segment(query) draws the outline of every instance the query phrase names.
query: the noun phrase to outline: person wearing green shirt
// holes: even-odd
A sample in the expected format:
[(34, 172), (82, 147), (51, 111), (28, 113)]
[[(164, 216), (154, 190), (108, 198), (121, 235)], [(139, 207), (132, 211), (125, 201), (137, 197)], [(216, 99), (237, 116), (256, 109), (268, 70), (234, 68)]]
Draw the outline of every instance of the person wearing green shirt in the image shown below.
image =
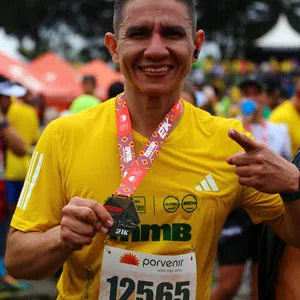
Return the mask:
[(74, 114), (79, 112), (83, 110), (97, 105), (101, 103), (101, 102), (98, 98), (94, 96), (94, 92), (96, 87), (96, 79), (93, 75), (88, 75), (83, 77), (82, 84), (84, 94), (78, 97), (74, 100), (73, 101), (69, 109), (70, 113)]

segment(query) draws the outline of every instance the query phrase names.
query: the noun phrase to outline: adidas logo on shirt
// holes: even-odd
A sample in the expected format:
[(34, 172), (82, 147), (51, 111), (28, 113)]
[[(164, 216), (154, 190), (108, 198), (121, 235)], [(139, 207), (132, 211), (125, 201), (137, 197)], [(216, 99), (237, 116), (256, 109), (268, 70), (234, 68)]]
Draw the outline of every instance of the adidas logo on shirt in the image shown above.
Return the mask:
[(211, 174), (208, 175), (204, 177), (206, 178), (202, 180), (199, 185), (195, 187), (195, 190), (198, 191), (202, 191), (214, 192), (218, 192), (219, 190), (219, 188), (213, 178)]

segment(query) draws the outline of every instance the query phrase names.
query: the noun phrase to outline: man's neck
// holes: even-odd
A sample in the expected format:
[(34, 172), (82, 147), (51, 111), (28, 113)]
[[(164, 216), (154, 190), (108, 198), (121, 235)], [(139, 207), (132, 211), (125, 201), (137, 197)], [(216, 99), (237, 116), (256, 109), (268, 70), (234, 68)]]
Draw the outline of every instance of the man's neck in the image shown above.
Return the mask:
[[(144, 136), (149, 138), (158, 126), (163, 119), (180, 97), (180, 93), (174, 93), (174, 95), (163, 96), (155, 97), (150, 97), (144, 94), (140, 93), (132, 93), (129, 91), (125, 91), (125, 97), (129, 110), (131, 118), (132, 128), (139, 133)], [(179, 115), (176, 121), (173, 125), (173, 130), (177, 125), (182, 117), (183, 111), (183, 105), (181, 102), (181, 110)]]
[(261, 124), (263, 120), (263, 117), (262, 112), (259, 108), (251, 117), (244, 117), (243, 120), (243, 124), (245, 128), (252, 124)]

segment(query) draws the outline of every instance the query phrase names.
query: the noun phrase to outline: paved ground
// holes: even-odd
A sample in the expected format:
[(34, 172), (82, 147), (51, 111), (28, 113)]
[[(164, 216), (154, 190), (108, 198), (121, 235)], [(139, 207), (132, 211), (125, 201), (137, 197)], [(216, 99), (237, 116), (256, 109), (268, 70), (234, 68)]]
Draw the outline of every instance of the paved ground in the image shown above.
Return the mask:
[[(11, 294), (0, 293), (0, 299), (3, 300), (55, 300), (57, 295), (56, 288), (56, 281), (53, 277), (53, 279), (44, 280), (40, 281), (31, 281), (30, 284), (31, 284), (30, 288), (27, 292), (23, 292), (18, 294), (15, 293)], [(247, 270), (244, 277), (243, 283), (241, 287), (237, 296), (234, 300), (250, 300), (249, 293), (250, 293), (249, 286), (249, 271)], [(215, 286), (218, 278), (217, 267), (215, 269), (213, 287)]]

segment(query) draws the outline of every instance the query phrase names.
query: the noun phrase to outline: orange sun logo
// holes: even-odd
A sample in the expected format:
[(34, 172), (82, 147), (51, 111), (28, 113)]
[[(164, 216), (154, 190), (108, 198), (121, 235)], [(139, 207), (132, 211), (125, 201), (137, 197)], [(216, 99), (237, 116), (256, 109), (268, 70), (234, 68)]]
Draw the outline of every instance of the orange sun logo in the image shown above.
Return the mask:
[(122, 263), (132, 265), (139, 266), (139, 261), (136, 255), (129, 253), (127, 253), (123, 255), (120, 258), (120, 263)]

